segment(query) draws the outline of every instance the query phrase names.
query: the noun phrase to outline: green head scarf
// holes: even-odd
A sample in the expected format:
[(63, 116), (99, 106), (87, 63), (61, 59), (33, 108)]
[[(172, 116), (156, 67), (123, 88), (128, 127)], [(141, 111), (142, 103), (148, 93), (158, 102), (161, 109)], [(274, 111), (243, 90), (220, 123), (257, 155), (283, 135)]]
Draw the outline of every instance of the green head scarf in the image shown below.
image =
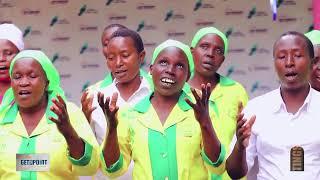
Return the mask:
[[(56, 118), (56, 114), (51, 111), (50, 108), (52, 105), (52, 99), (56, 98), (57, 95), (60, 95), (65, 101), (66, 99), (64, 93), (60, 86), (60, 78), (59, 74), (57, 70), (54, 66), (51, 61), (42, 51), (34, 50), (24, 50), (17, 54), (10, 64), (9, 74), (12, 79), (12, 71), (15, 63), (25, 58), (31, 58), (37, 61), (41, 66), (44, 71), (47, 78), (49, 82), (47, 91), (48, 95), (48, 103), (46, 111), (47, 123), (53, 123), (48, 118), (49, 116)], [(5, 113), (4, 117), (1, 122), (3, 124), (10, 123), (14, 121), (18, 112), (18, 106), (14, 100), (14, 96), (12, 88), (9, 88), (4, 95), (2, 103), (0, 107), (0, 114)]]
[(156, 47), (153, 53), (151, 64), (151, 65), (154, 64), (154, 63), (156, 59), (160, 53), (161, 52), (168, 47), (176, 47), (182, 50), (186, 56), (188, 61), (190, 77), (190, 80), (193, 76), (194, 72), (194, 63), (192, 54), (189, 46), (185, 45), (185, 44), (178, 41), (169, 39), (165, 41)]
[(226, 55), (228, 51), (228, 40), (224, 33), (223, 33), (219, 30), (213, 27), (206, 27), (197, 31), (197, 32), (192, 40), (191, 45), (192, 48), (196, 47), (198, 43), (201, 39), (203, 37), (208, 34), (215, 34), (217, 35), (223, 40), (224, 44), (224, 55)]
[(309, 32), (304, 35), (309, 38), (313, 45), (320, 45), (320, 30), (313, 30)]

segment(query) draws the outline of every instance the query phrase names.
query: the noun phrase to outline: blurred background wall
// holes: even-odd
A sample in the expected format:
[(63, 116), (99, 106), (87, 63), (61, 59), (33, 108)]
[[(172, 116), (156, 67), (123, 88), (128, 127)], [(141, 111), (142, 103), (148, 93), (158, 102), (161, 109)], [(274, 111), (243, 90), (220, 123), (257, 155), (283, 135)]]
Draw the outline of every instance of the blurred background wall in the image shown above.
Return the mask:
[(214, 26), (226, 33), (230, 42), (229, 52), (223, 65), (220, 70), (221, 74), (231, 77), (244, 85), (251, 98), (264, 93), (278, 87), (278, 82), (273, 68), (272, 51), (272, 46), (276, 38), (285, 31), (294, 30), (304, 33), (313, 28), (312, 0), (278, 0), (278, 18), (273, 22), (269, 0), (90, 0), (0, 0), (0, 23), (11, 22), (16, 24), (24, 33), (24, 40), (28, 49), (42, 49), (52, 60), (61, 73), (62, 85), (69, 99), (79, 104), (81, 91), (89, 85), (101, 80), (108, 71), (102, 53), (100, 38), (104, 27), (111, 23), (119, 23), (139, 32), (143, 39), (147, 53), (144, 68), (147, 69), (154, 47), (159, 43), (169, 38), (176, 39), (189, 44), (194, 34), (199, 28), (207, 26)]

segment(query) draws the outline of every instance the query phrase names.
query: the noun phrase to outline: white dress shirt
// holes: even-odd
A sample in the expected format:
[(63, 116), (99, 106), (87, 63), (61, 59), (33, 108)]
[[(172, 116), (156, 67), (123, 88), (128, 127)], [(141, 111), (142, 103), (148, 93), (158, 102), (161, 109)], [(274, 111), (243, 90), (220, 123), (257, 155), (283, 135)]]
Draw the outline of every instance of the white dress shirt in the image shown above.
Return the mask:
[[(113, 83), (106, 87), (98, 90), (94, 92), (93, 107), (97, 107), (92, 113), (91, 122), (90, 124), (99, 144), (101, 144), (103, 141), (105, 137), (106, 132), (107, 124), (105, 117), (102, 110), (99, 105), (97, 99), (97, 94), (99, 91), (103, 93), (105, 98), (110, 97), (114, 94), (113, 93), (117, 92), (118, 94), (117, 106), (120, 108), (124, 106), (128, 106), (132, 107), (141, 100), (151, 93), (149, 84), (146, 78), (142, 77), (141, 78), (141, 83), (137, 91), (133, 93), (127, 101), (126, 101), (121, 97), (117, 87), (116, 86), (116, 82), (114, 79)], [(124, 179), (122, 180), (132, 179), (133, 163), (134, 162), (132, 162), (129, 167), (127, 172), (119, 178), (117, 179)], [(103, 180), (108, 179), (107, 177), (103, 175), (101, 171), (99, 170), (95, 177), (95, 179), (105, 179)]]
[[(309, 93), (300, 109), (294, 114), (288, 112), (281, 96), (280, 92), (280, 88), (277, 89), (266, 94), (250, 100), (244, 110), (245, 117), (249, 119), (252, 115), (256, 114), (256, 120), (253, 126), (248, 148), (247, 149), (247, 156), (248, 170), (257, 165), (257, 164), (254, 164), (254, 159), (257, 158), (258, 168), (257, 180), (275, 179), (280, 180), (315, 180), (320, 179), (320, 93), (310, 87)], [(290, 171), (290, 149), (295, 146), (301, 146), (304, 150), (304, 171)]]

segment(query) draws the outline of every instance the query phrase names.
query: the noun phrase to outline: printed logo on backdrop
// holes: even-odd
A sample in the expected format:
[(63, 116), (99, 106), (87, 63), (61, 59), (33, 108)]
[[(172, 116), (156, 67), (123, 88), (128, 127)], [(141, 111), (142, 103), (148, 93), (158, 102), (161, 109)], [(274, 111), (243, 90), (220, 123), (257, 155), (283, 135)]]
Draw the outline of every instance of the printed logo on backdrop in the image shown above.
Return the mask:
[(210, 21), (202, 19), (197, 19), (195, 22), (195, 26), (201, 28), (199, 27), (212, 26), (216, 23), (214, 21)]
[(266, 65), (249, 65), (248, 70), (250, 72), (260, 72), (267, 71), (267, 72), (271, 70), (270, 66)]
[(26, 8), (22, 10), (22, 14), (28, 16), (28, 15), (32, 16), (36, 16), (40, 15), (40, 11), (41, 13), (40, 9), (32, 9)]
[(68, 99), (72, 99), (72, 93), (65, 91), (65, 97)]
[(172, 10), (168, 10), (170, 11), (167, 11), (165, 16), (164, 21), (168, 21), (172, 19), (173, 20), (181, 20), (185, 19), (185, 16), (182, 14), (174, 13), (174, 11)]
[(245, 37), (246, 36), (245, 33), (242, 32), (238, 30), (239, 31), (235, 31), (231, 26), (230, 28), (228, 28), (226, 32), (225, 33), (225, 34), (227, 38), (234, 37)]
[(53, 42), (66, 42), (70, 41), (71, 37), (70, 39), (70, 36), (56, 35), (52, 37), (51, 40)]
[(32, 29), (31, 26), (27, 26), (23, 31), (23, 36), (24, 38), (30, 33)]
[(249, 52), (249, 56), (251, 56), (255, 54), (256, 54), (256, 53), (258, 46), (259, 45), (255, 44), (250, 48)]
[(312, 25), (308, 25), (310, 26), (308, 27), (306, 32), (308, 32), (314, 29), (314, 24), (310, 24)]
[(212, 4), (208, 3), (203, 3), (203, 1), (201, 0), (197, 0), (195, 3), (193, 10), (196, 11), (200, 9), (200, 8), (205, 9), (212, 9), (216, 7)]
[(255, 44), (250, 48), (249, 52), (249, 56), (252, 56), (256, 54), (270, 54), (270, 50), (266, 48), (259, 48), (257, 44)]
[(86, 11), (87, 5), (82, 5), (78, 13), (78, 16), (82, 16), (82, 14)]
[(135, 8), (138, 10), (153, 10), (157, 7), (155, 5), (151, 4), (142, 3), (138, 3), (137, 7)]
[(233, 28), (228, 28), (228, 29), (225, 33), (226, 37), (229, 38), (229, 37), (232, 33), (233, 32)]
[(259, 81), (257, 81), (253, 83), (250, 90), (251, 93), (256, 93), (258, 91), (262, 93), (264, 93), (270, 91), (271, 91), (271, 87), (266, 85), (261, 84)]
[(285, 6), (289, 6), (296, 5), (296, 1), (294, 0), (279, 0), (277, 4), (278, 7), (283, 6), (281, 5)]
[(239, 9), (237, 10), (233, 9), (229, 7), (228, 6), (225, 10), (225, 15), (228, 16), (237, 16), (245, 14), (244, 13), (244, 11)]
[(83, 63), (79, 63), (81, 64), (81, 68), (84, 69), (96, 69), (100, 67), (100, 65), (96, 63), (95, 63), (81, 62)]
[(14, 22), (11, 20), (0, 20), (0, 24), (6, 23), (10, 23), (9, 24)]
[(3, 3), (3, 0), (1, 0), (0, 3), (0, 8), (10, 8), (14, 7), (14, 4), (13, 3), (9, 1), (4, 1)]
[(86, 41), (81, 47), (80, 50), (80, 54), (89, 53), (95, 53), (100, 52), (98, 47), (90, 46), (89, 45)]
[(263, 17), (268, 16), (268, 13), (265, 11), (257, 11), (257, 9), (255, 6), (253, 7), (252, 8), (249, 12), (247, 16), (248, 19), (250, 19), (254, 17)]
[(187, 32), (182, 31), (170, 30), (167, 32), (167, 37), (170, 38), (185, 37), (186, 33)]
[(252, 34), (264, 34), (268, 33), (268, 31), (269, 29), (265, 27), (258, 27), (254, 26), (249, 28), (249, 33)]
[(246, 50), (243, 48), (235, 48), (231, 47), (230, 49), (229, 47), (228, 54), (241, 54), (245, 53)]
[(234, 76), (232, 75), (237, 76), (243, 76), (247, 75), (247, 72), (243, 70), (237, 68), (236, 69), (234, 65), (232, 65), (228, 67), (225, 74), (227, 77)]
[(72, 76), (72, 74), (68, 73), (60, 73), (60, 77), (62, 81), (63, 80), (70, 79)]
[(51, 0), (50, 3), (52, 5), (64, 5), (68, 3), (70, 1), (68, 0)]
[(148, 42), (147, 39), (145, 43), (144, 41), (144, 47), (148, 48), (152, 48), (156, 46), (157, 44), (157, 42)]
[(194, 6), (193, 10), (196, 11), (202, 6), (202, 0), (197, 0)]
[(81, 92), (84, 92), (90, 85), (91, 84), (90, 81), (87, 81), (82, 85)]
[(105, 4), (107, 6), (108, 6), (115, 3), (124, 3), (128, 2), (125, 0), (107, 0)]
[(55, 53), (54, 53), (51, 59), (52, 61), (52, 63), (56, 63), (57, 61), (62, 62), (69, 62), (70, 61), (70, 57), (62, 55), (57, 52)]
[(87, 8), (87, 6), (85, 3), (84, 6), (83, 4), (79, 10), (78, 15), (78, 16), (82, 16), (84, 13), (87, 14), (98, 14), (98, 10), (96, 9), (91, 8)]
[(86, 25), (82, 24), (80, 25), (79, 26), (79, 31), (94, 31), (92, 32), (98, 31), (98, 26), (96, 25)]
[(127, 19), (127, 15), (121, 14), (111, 14), (107, 16), (110, 18), (107, 18), (111, 21), (117, 21), (117, 22), (126, 20)]
[(34, 50), (42, 50), (42, 48), (41, 47), (31, 46), (33, 45), (29, 46), (25, 49)]
[(156, 30), (157, 28), (157, 26), (153, 24), (146, 24), (145, 21), (141, 21), (138, 25), (137, 30), (135, 31), (139, 32), (143, 30)]
[(297, 18), (295, 17), (288, 16), (284, 15), (280, 16), (279, 15), (278, 21), (281, 23), (296, 23), (297, 22)]
[(39, 30), (32, 29), (32, 27), (31, 26), (27, 26), (23, 31), (23, 37), (25, 38), (30, 35), (31, 36), (41, 36), (42, 34), (43, 33)]
[(70, 21), (69, 20), (65, 18), (61, 19), (57, 16), (53, 16), (51, 19), (50, 24), (51, 27), (57, 24), (66, 25), (66, 24), (70, 24)]

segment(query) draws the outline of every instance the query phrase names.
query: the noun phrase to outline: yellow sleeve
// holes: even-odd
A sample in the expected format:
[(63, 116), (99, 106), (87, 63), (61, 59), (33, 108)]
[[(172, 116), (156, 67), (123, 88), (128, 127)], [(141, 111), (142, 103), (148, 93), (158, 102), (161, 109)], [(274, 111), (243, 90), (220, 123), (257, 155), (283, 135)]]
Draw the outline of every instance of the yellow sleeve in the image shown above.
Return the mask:
[(241, 84), (237, 83), (238, 87), (237, 90), (238, 88), (238, 94), (239, 92), (238, 97), (239, 101), (242, 102), (243, 107), (245, 107), (249, 99), (248, 95), (245, 89)]
[(68, 155), (68, 158), (71, 163), (72, 167), (71, 166), (72, 171), (76, 174), (80, 176), (85, 176), (94, 175), (96, 172), (99, 166), (99, 147), (94, 135), (83, 113), (75, 104), (71, 103), (67, 103), (67, 107), (71, 124), (77, 133), (82, 139), (85, 143), (85, 152), (83, 156), (79, 159), (74, 159)]
[(212, 175), (213, 174), (220, 175), (224, 173), (226, 169), (225, 167), (226, 159), (226, 150), (223, 144), (221, 143), (220, 149), (220, 153), (218, 158), (217, 161), (213, 162), (212, 162), (206, 154), (204, 150), (202, 148), (201, 155), (206, 167)]
[(131, 161), (132, 156), (131, 155), (132, 150), (131, 152), (130, 133), (131, 135), (130, 120), (134, 118), (133, 117), (130, 112), (129, 108), (122, 108), (118, 113), (118, 123), (117, 130), (118, 140), (120, 151), (120, 156), (117, 162), (116, 162), (112, 165), (109, 167), (106, 166), (103, 155), (102, 150), (106, 140), (105, 138), (104, 141), (101, 146), (100, 159), (102, 172), (106, 175), (112, 178), (118, 177), (122, 175), (126, 172)]

